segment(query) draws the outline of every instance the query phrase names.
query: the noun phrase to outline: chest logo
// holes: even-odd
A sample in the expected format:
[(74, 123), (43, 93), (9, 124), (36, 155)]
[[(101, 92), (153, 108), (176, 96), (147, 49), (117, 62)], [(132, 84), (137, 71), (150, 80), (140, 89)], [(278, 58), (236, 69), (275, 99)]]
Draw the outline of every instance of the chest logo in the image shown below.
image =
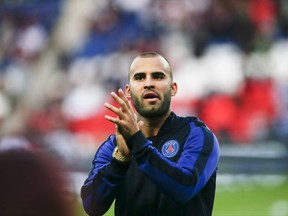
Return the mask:
[(171, 140), (167, 141), (167, 142), (163, 144), (161, 151), (164, 156), (168, 158), (174, 157), (178, 152), (179, 148), (179, 143), (175, 140)]

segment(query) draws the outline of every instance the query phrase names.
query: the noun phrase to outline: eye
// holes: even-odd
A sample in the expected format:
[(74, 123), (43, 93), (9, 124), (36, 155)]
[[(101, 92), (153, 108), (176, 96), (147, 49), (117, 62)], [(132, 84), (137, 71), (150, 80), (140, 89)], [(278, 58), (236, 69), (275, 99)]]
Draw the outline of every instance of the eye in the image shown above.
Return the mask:
[(142, 74), (138, 73), (140, 74), (135, 74), (134, 76), (134, 80), (136, 80), (140, 81), (145, 79), (145, 75), (143, 74)]
[(153, 76), (154, 79), (159, 79), (157, 80), (164, 79), (165, 75), (166, 74), (160, 73), (154, 73)]

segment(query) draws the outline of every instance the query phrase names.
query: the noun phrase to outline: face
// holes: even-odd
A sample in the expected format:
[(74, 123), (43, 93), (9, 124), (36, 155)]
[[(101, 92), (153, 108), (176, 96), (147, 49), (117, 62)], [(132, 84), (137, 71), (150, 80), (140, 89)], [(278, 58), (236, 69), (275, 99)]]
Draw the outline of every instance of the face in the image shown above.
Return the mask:
[(148, 118), (156, 117), (160, 117), (165, 115), (171, 111), (171, 96), (175, 95), (177, 91), (177, 84), (174, 82), (172, 80), (170, 67), (168, 63), (164, 58), (160, 56), (154, 57), (139, 57), (134, 60), (130, 68), (129, 83), (126, 87), (126, 95), (132, 99), (135, 108), (138, 113), (142, 116)]

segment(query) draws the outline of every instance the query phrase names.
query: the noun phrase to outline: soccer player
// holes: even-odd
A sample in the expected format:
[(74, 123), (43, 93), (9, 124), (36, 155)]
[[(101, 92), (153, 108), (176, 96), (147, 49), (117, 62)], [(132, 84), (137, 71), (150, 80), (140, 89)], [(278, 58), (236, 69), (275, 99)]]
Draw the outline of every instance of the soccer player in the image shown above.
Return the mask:
[[(179, 117), (172, 111), (171, 102), (171, 97), (177, 94), (177, 85), (173, 80), (172, 70), (168, 61), (158, 53), (152, 52), (145, 52), (136, 57), (131, 64), (128, 76), (128, 83), (125, 88), (125, 93), (120, 88), (117, 93), (112, 92), (111, 96), (118, 103), (117, 107), (105, 102), (105, 107), (112, 111), (116, 116), (104, 116), (108, 120), (116, 125), (116, 135), (110, 135), (97, 151), (93, 163), (93, 167), (81, 190), (81, 195), (85, 211), (90, 215), (102, 215), (106, 213), (115, 199), (115, 216), (135, 216), (148, 215), (179, 216), (183, 215), (196, 216), (207, 216), (212, 214), (216, 184), (216, 172), (219, 159), (219, 145), (217, 139), (205, 124), (195, 117)], [(132, 98), (133, 106), (127, 98)]]

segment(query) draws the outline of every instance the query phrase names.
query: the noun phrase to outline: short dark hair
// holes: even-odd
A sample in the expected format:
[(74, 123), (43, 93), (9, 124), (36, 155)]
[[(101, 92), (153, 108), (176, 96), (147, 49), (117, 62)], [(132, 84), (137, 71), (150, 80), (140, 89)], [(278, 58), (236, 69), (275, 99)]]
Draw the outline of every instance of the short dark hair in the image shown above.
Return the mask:
[(153, 57), (160, 56), (164, 58), (162, 55), (156, 52), (146, 51), (148, 52), (143, 52), (138, 55), (137, 57)]
[[(169, 71), (172, 82), (173, 80), (173, 74), (171, 66), (169, 60), (160, 54), (156, 52), (150, 51), (145, 51), (147, 52), (143, 52), (136, 56), (133, 61), (137, 58), (153, 57), (162, 57), (168, 64), (170, 69)], [(130, 75), (131, 67), (129, 70), (128, 77), (128, 82), (130, 78)]]

